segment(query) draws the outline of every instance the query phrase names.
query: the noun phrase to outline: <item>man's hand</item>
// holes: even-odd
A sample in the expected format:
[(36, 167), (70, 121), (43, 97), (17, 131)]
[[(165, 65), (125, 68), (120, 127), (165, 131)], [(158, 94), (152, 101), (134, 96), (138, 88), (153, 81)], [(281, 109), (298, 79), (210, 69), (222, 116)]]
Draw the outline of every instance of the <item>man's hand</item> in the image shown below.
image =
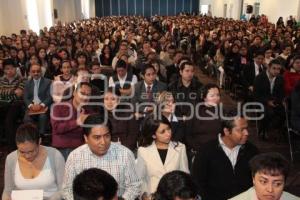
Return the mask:
[(274, 101), (272, 100), (271, 100), (267, 102), (267, 105), (271, 107), (276, 107), (276, 105)]
[(23, 90), (19, 88), (17, 88), (14, 92), (17, 97), (22, 97), (23, 95)]
[(248, 88), (252, 93), (254, 89), (253, 86), (249, 86)]
[(82, 111), (77, 119), (77, 125), (79, 125), (79, 126), (84, 124), (85, 119), (88, 117), (88, 114), (84, 114), (84, 111)]
[(43, 107), (39, 104), (34, 104), (30, 107), (30, 111), (31, 110), (35, 112), (40, 111)]

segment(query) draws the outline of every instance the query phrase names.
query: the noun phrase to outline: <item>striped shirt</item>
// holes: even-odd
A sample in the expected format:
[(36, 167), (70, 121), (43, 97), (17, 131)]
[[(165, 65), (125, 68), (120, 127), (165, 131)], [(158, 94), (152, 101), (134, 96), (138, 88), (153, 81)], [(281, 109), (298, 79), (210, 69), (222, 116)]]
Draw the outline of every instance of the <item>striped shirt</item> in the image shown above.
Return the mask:
[(72, 184), (73, 180), (77, 174), (81, 173), (83, 170), (91, 168), (99, 168), (106, 171), (114, 177), (118, 184), (118, 196), (122, 196), (125, 200), (133, 200), (137, 198), (140, 194), (141, 188), (141, 181), (138, 177), (136, 171), (134, 156), (130, 150), (123, 146), (119, 144), (112, 142), (106, 154), (100, 157), (92, 153), (88, 145), (86, 144), (83, 145), (71, 152), (67, 160), (65, 168), (65, 174), (63, 184), (63, 195), (66, 200), (73, 200), (73, 195)]
[(0, 100), (9, 102), (15, 100), (20, 99), (20, 98), (16, 96), (15, 91), (18, 88), (24, 90), (25, 79), (24, 81), (24, 79), (17, 75), (11, 80), (7, 79), (6, 76), (1, 77), (0, 80)]

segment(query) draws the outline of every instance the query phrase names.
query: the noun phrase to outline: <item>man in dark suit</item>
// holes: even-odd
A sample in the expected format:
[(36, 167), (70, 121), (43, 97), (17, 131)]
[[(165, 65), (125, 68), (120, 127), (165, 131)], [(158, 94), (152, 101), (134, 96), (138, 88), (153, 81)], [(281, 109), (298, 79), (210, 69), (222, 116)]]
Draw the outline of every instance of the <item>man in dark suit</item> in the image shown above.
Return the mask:
[(199, 194), (206, 200), (226, 200), (246, 190), (252, 186), (252, 180), (250, 168), (248, 163), (251, 158), (259, 152), (254, 145), (247, 141), (249, 134), (247, 129), (248, 125), (246, 118), (236, 112), (231, 112), (227, 114), (222, 123), (223, 130), (221, 134), (218, 135), (218, 139), (213, 140), (204, 145), (200, 150), (196, 156), (192, 168), (192, 175), (199, 187)]
[(270, 127), (271, 122), (273, 122), (275, 128), (281, 128), (284, 117), (284, 109), (283, 105), (284, 93), (284, 82), (283, 77), (279, 74), (282, 67), (280, 60), (275, 59), (270, 62), (268, 67), (266, 71), (260, 74), (255, 78), (254, 85), (254, 94), (255, 100), (263, 104), (265, 108), (264, 117), (259, 126), (259, 131), (264, 140), (266, 137), (266, 132)]
[(41, 71), (41, 67), (38, 63), (31, 66), (30, 71), (31, 80), (26, 81), (24, 91), (24, 100), (26, 108), (28, 109), (25, 114), (24, 120), (25, 122), (32, 121), (37, 122), (39, 130), (39, 132), (42, 136), (44, 134), (47, 127), (48, 116), (52, 99), (50, 92), (51, 88), (51, 80), (42, 77)]
[(166, 66), (167, 83), (169, 84), (177, 80), (178, 79), (179, 71), (180, 70), (179, 67), (179, 63), (181, 59), (182, 59), (184, 54), (183, 53), (182, 51), (177, 51), (175, 54), (175, 55), (173, 59), (173, 64)]
[[(167, 89), (167, 88), (166, 84), (156, 80), (156, 71), (154, 67), (150, 64), (146, 64), (142, 69), (141, 73), (144, 80), (140, 81), (137, 83), (135, 85), (134, 95), (132, 99), (132, 102), (136, 109), (136, 112), (141, 113), (150, 113), (153, 111), (155, 103), (155, 99), (159, 94), (161, 92)], [(144, 104), (142, 105), (139, 104)]]
[(248, 89), (251, 94), (253, 91), (253, 85), (255, 77), (264, 71), (265, 68), (263, 64), (264, 58), (264, 54), (261, 50), (254, 55), (254, 61), (250, 63), (250, 65), (245, 66), (242, 73), (243, 75), (243, 83), (246, 89)]

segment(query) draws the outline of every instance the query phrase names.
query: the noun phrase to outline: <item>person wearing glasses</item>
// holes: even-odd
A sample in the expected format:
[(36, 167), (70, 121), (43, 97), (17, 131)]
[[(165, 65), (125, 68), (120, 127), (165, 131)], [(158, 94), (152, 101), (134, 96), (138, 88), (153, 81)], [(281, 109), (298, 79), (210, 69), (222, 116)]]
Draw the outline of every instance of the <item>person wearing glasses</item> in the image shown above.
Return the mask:
[(34, 124), (30, 123), (22, 124), (17, 130), (16, 135), (16, 140), (17, 150), (9, 154), (6, 159), (4, 177), (4, 190), (2, 196), (2, 200), (11, 200), (11, 193), (15, 190), (43, 190), (44, 199), (53, 200), (61, 200), (61, 192), (65, 162), (63, 157), (59, 151), (54, 148), (41, 145), (41, 139), (38, 130)]
[(114, 177), (118, 184), (119, 185), (117, 193), (117, 197), (129, 200), (135, 200), (140, 194), (141, 181), (137, 175), (133, 153), (127, 148), (120, 144), (111, 142), (111, 135), (113, 128), (109, 119), (105, 119), (103, 115), (99, 114), (90, 114), (85, 120), (83, 126), (85, 144), (77, 148), (71, 152), (66, 162), (63, 186), (63, 196), (65, 200), (74, 200), (73, 191), (73, 182), (76, 176), (86, 169), (97, 168), (104, 170)]
[(52, 82), (49, 79), (42, 77), (42, 67), (38, 64), (33, 64), (30, 68), (30, 73), (31, 79), (26, 81), (24, 91), (24, 100), (27, 110), (24, 117), (24, 122), (35, 122), (38, 126), (39, 133), (42, 137), (44, 135), (48, 126), (47, 121), (48, 123), (49, 113), (50, 107), (52, 103), (51, 90), (51, 86)]

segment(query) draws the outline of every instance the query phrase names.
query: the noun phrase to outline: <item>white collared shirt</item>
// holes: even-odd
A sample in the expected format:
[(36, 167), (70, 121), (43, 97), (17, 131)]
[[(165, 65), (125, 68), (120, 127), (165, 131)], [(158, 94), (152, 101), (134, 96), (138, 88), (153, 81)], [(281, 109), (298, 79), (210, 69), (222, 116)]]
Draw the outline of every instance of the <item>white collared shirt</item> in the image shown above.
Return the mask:
[(39, 104), (41, 103), (41, 99), (40, 101), (38, 94), (39, 90), (39, 86), (41, 78), (37, 79), (33, 79), (34, 83), (34, 95), (33, 100), (34, 104)]
[(256, 76), (260, 73), (259, 69), (263, 67), (258, 65), (254, 62), (255, 68), (255, 76)]
[(148, 86), (150, 86), (150, 89), (152, 92), (153, 84), (149, 85), (144, 81), (144, 83), (146, 91), (147, 91)]
[[(121, 88), (123, 88), (124, 84), (125, 84), (126, 80), (128, 74), (126, 74), (123, 78), (119, 76), (118, 75), (118, 80)], [(132, 77), (132, 81), (130, 82), (131, 86), (135, 85), (137, 82), (137, 78), (134, 74)], [(111, 78), (110, 76), (109, 81), (109, 87), (115, 87), (115, 83), (112, 76)]]
[(65, 172), (63, 184), (63, 195), (66, 200), (73, 200), (73, 192), (72, 183), (77, 174), (81, 173), (83, 170), (91, 168), (98, 168), (103, 170), (107, 172), (114, 177), (118, 184), (118, 196), (122, 196), (125, 200), (133, 200), (137, 198), (139, 194), (141, 185), (142, 183), (140, 179), (137, 175), (134, 156), (130, 150), (119, 144), (112, 142), (107, 152), (104, 156), (99, 156), (95, 154), (91, 151), (89, 146), (85, 144), (77, 148), (71, 152), (66, 162), (65, 168)]
[(170, 114), (168, 117), (168, 121), (171, 122), (178, 122), (178, 121), (177, 117), (173, 114)]
[(269, 72), (267, 72), (267, 74), (270, 84), (270, 89), (272, 95), (273, 93), (273, 91), (275, 83), (276, 77), (270, 78)]
[(233, 169), (234, 168), (236, 164), (239, 151), (239, 150), (241, 146), (242, 145), (238, 145), (236, 146), (232, 149), (228, 148), (225, 143), (224, 143), (222, 139), (221, 134), (219, 134), (218, 137), (219, 143), (221, 146), (226, 155), (230, 161), (232, 165)]

